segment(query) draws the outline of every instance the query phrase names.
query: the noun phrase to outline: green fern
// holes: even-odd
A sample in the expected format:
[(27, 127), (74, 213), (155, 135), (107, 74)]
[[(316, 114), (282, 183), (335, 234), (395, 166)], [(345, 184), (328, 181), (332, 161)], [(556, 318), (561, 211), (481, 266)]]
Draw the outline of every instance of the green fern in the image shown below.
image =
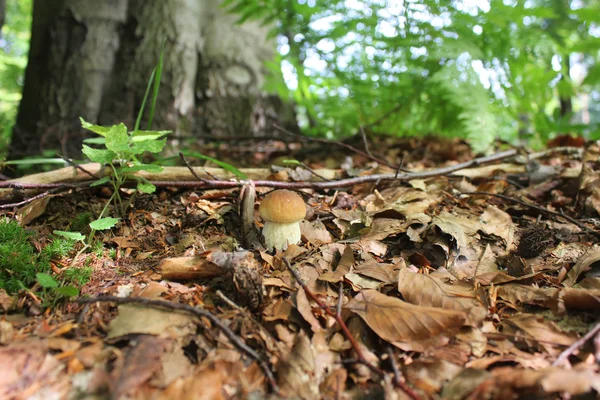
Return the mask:
[(498, 128), (495, 115), (492, 111), (492, 100), (488, 91), (480, 82), (475, 72), (470, 67), (460, 70), (454, 63), (443, 68), (433, 75), (430, 84), (435, 85), (434, 92), (446, 101), (451, 108), (458, 111), (457, 118), (459, 124), (451, 130), (452, 136), (463, 137), (468, 139), (475, 152), (482, 152), (489, 148), (498, 135)]

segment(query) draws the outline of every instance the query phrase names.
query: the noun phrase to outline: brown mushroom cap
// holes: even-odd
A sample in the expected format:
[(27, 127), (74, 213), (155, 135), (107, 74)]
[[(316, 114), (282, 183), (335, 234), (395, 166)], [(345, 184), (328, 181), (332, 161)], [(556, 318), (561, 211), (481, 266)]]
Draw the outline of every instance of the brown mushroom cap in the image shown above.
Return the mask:
[(267, 194), (260, 204), (259, 209), (260, 216), (266, 221), (285, 224), (299, 221), (305, 218), (306, 212), (306, 206), (301, 196), (294, 192), (289, 190), (277, 190)]

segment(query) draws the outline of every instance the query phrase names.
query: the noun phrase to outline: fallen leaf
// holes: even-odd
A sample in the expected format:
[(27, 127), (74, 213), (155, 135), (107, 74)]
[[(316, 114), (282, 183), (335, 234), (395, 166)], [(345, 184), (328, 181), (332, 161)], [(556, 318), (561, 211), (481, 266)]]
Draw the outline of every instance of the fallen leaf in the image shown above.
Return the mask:
[(567, 278), (563, 283), (564, 286), (573, 286), (576, 282), (580, 275), (590, 266), (596, 262), (600, 261), (600, 247), (594, 247), (592, 248), (581, 258), (579, 260), (567, 274)]
[(398, 290), (407, 302), (415, 305), (440, 308), (457, 311), (464, 311), (468, 316), (465, 323), (469, 325), (475, 326), (485, 318), (487, 314), (487, 308), (479, 300), (471, 284), (460, 281), (453, 284), (449, 284), (433, 276), (411, 272), (406, 268), (399, 271), (398, 286)]
[(136, 305), (124, 304), (118, 307), (119, 313), (117, 317), (111, 321), (107, 337), (107, 339), (115, 339), (130, 334), (147, 334), (154, 335), (165, 338), (176, 338), (191, 335), (196, 329), (196, 322), (194, 317), (187, 314)]
[(435, 344), (425, 342), (439, 335), (451, 335), (460, 329), (464, 324), (467, 317), (465, 312), (413, 305), (396, 298), (388, 296), (373, 290), (364, 290), (359, 293), (344, 307), (359, 315), (375, 333), (385, 340), (405, 350), (409, 349), (420, 351), (429, 346), (433, 346)]

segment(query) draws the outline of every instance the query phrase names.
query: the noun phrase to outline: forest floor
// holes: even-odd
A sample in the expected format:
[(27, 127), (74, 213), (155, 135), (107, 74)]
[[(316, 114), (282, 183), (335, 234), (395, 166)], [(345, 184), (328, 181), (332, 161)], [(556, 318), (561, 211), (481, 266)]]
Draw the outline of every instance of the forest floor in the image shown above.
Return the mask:
[[(250, 219), (257, 228), (263, 225), (256, 208), (263, 195), (276, 186), (264, 182), (310, 182), (296, 186), (307, 204), (307, 217), (301, 224), (302, 242), (275, 253), (263, 249), (254, 236), (246, 238), (241, 187), (164, 187), (152, 195), (136, 195), (118, 227), (94, 234), (101, 244), (77, 255), (82, 244), (63, 257), (51, 259), (52, 275), (58, 282), (67, 271), (89, 271), (78, 298), (53, 298), (39, 285), (11, 294), (0, 290), (0, 399), (126, 399), (229, 399), (233, 398), (372, 399), (425, 399), (596, 398), (600, 390), (600, 246), (600, 148), (597, 143), (548, 149), (537, 153), (518, 152), (469, 164), (475, 157), (463, 141), (426, 138), (405, 140), (379, 139), (358, 150), (325, 143), (304, 142), (284, 146), (281, 142), (209, 145), (201, 151), (240, 167), (267, 167), (286, 157), (305, 163), (252, 176), (257, 196)], [(21, 221), (38, 251), (56, 238), (52, 232), (81, 230), (83, 220), (99, 214), (110, 196), (110, 190), (73, 189), (2, 211)], [(388, 174), (377, 180), (361, 179), (377, 174)]]

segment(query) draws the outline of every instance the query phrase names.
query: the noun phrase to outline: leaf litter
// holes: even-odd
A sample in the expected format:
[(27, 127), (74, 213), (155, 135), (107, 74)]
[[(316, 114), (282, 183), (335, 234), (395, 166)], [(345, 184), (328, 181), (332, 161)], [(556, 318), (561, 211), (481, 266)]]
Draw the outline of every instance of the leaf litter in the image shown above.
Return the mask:
[[(537, 161), (554, 169), (542, 177), (528, 173), (527, 161), (519, 160), (475, 167), (425, 179), (361, 183), (344, 190), (301, 189), (310, 211), (301, 225), (302, 243), (273, 254), (260, 248), (244, 249), (239, 214), (239, 189), (167, 189), (134, 198), (125, 222), (103, 235), (104, 249), (59, 262), (92, 267), (92, 279), (81, 288), (82, 295), (99, 301), (59, 303), (42, 313), (34, 293), (0, 294), (0, 306), (5, 312), (0, 325), (0, 398), (102, 398), (163, 399), (292, 398), (313, 399), (392, 398), (499, 399), (534, 396), (567, 398), (600, 392), (598, 317), (600, 308), (600, 262), (599, 237), (600, 186), (597, 143), (589, 143), (580, 158), (547, 151)], [(19, 214), (43, 242), (53, 229), (68, 231), (76, 214), (100, 209), (106, 200), (99, 188), (94, 196), (79, 192), (34, 203)], [(455, 160), (445, 160), (428, 138), (404, 143), (405, 167), (412, 170), (453, 165), (473, 157), (464, 148)], [(329, 178), (394, 172), (356, 154), (345, 170), (329, 170)], [(309, 170), (280, 168), (272, 176), (294, 180), (311, 179)], [(331, 151), (327, 159), (310, 156), (304, 164), (321, 170), (344, 157)], [(271, 189), (256, 187), (259, 199)], [(256, 201), (253, 221), (260, 227)], [(433, 149), (424, 160), (421, 147)]]

